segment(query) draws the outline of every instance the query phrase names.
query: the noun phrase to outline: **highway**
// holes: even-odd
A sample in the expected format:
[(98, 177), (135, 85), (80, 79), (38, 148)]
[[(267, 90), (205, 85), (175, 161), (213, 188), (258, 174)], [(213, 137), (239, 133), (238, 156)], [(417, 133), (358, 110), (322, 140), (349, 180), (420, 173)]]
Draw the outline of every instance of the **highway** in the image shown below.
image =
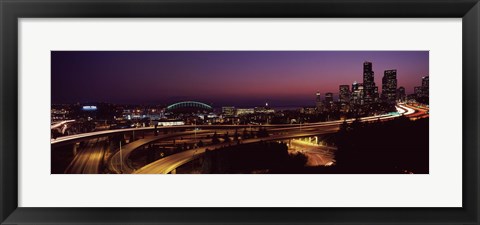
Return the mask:
[[(226, 144), (212, 145), (179, 153), (163, 158), (145, 166), (136, 171), (128, 164), (128, 159), (131, 153), (143, 146), (161, 140), (184, 136), (192, 135), (196, 131), (181, 131), (181, 132), (159, 135), (138, 140), (123, 146), (121, 151), (116, 152), (108, 161), (108, 168), (115, 173), (168, 173), (180, 166), (192, 160), (194, 155), (198, 156), (204, 153), (205, 149), (220, 148)], [(278, 133), (267, 138), (245, 140), (241, 143), (251, 143), (261, 141), (266, 141), (287, 139), (299, 137), (305, 137), (325, 133), (331, 133), (335, 132), (339, 129), (339, 125), (346, 121), (350, 124), (354, 119), (341, 120), (325, 122), (301, 124), (261, 125), (199, 125), (195, 126), (191, 125), (164, 127), (159, 127), (159, 129), (187, 129), (202, 128), (232, 130), (234, 129), (266, 127), (270, 133)], [(105, 138), (109, 135), (128, 132), (153, 130), (153, 127), (146, 127), (142, 128), (136, 128), (102, 131), (66, 136), (51, 141), (52, 144), (63, 143), (79, 142), (83, 140), (88, 140), (87, 145), (83, 150), (79, 152), (65, 172), (67, 173), (97, 173), (103, 159), (105, 153), (102, 147), (97, 147), (99, 140), (91, 138), (100, 137)], [(401, 115), (417, 115), (418, 113), (425, 114), (424, 110), (420, 111), (404, 104), (399, 104), (397, 107), (397, 113), (374, 116), (364, 117), (360, 119), (361, 122), (392, 119)], [(197, 130), (196, 134), (203, 134), (212, 133), (212, 130)]]
[[(185, 151), (163, 158), (145, 166), (133, 172), (135, 174), (164, 174), (169, 173), (174, 170), (178, 167), (205, 153), (206, 149), (213, 150), (228, 146), (235, 143), (220, 143), (222, 144), (212, 145), (208, 146)], [(299, 131), (294, 133), (282, 135), (275, 135), (263, 138), (258, 138), (242, 140), (240, 144), (246, 144), (258, 142), (263, 141), (273, 141), (285, 139), (305, 137), (322, 134), (322, 132), (301, 132)], [(338, 125), (332, 125), (327, 128), (322, 129), (324, 133), (330, 133), (338, 131)]]
[(412, 108), (410, 109), (415, 111), (407, 116), (408, 117), (412, 119), (415, 119), (424, 118), (429, 116), (428, 110), (423, 108), (418, 107), (411, 105), (409, 105), (408, 106), (408, 107)]
[[(122, 153), (118, 152), (113, 156), (109, 162), (109, 166), (110, 170), (116, 173), (131, 173), (135, 170), (128, 164), (128, 158), (131, 153), (142, 146), (164, 139), (194, 134), (194, 131), (188, 131), (186, 132), (182, 132), (142, 139), (128, 144), (122, 147)], [(338, 121), (333, 121), (317, 123), (307, 124), (300, 126), (298, 125), (286, 127), (274, 127), (269, 129), (270, 132), (289, 132), (296, 131), (303, 132), (309, 135), (312, 133), (318, 134), (325, 130), (332, 132), (336, 132), (344, 120), (336, 120)], [(372, 121), (380, 119), (385, 119), (395, 117), (400, 115), (391, 116), (393, 115), (381, 115), (377, 116), (363, 117), (360, 121)], [(271, 136), (276, 140), (289, 138), (289, 136)], [(197, 132), (197, 134), (213, 133), (213, 131), (202, 130)], [(261, 139), (248, 139), (249, 142), (261, 141)], [(408, 111), (399, 108), (398, 110), (403, 113)], [(355, 119), (350, 119), (346, 122), (351, 122)], [(203, 153), (201, 149), (196, 149), (201, 153)], [(224, 126), (230, 128), (233, 126)], [(217, 147), (221, 147), (224, 145), (220, 145)], [(296, 132), (293, 137), (296, 137)], [(185, 163), (181, 163), (182, 166)], [(329, 129), (333, 127), (334, 129)], [(319, 131), (318, 129), (323, 129)]]
[[(180, 166), (194, 159), (204, 153), (207, 148), (211, 150), (218, 149), (229, 145), (231, 143), (223, 143), (221, 144), (213, 145), (181, 152), (158, 160), (147, 165), (133, 172), (135, 174), (165, 174), (171, 172)], [(310, 124), (301, 127), (297, 125), (294, 127), (285, 128), (269, 129), (278, 131), (281, 130), (286, 132), (291, 131), (286, 134), (274, 135), (264, 138), (259, 138), (243, 140), (240, 144), (245, 144), (263, 141), (271, 141), (289, 139), (325, 134), (337, 132), (340, 126), (344, 121), (340, 120), (334, 121)], [(418, 112), (405, 105), (398, 105), (397, 108), (398, 113), (385, 115), (373, 116), (361, 118), (362, 122), (381, 120), (387, 120), (404, 115), (409, 115)], [(351, 122), (355, 119), (350, 119), (346, 122)]]
[(58, 128), (63, 125), (73, 122), (75, 122), (75, 120), (64, 120), (66, 121), (61, 121), (51, 124), (51, 129), (54, 129)]
[(289, 147), (289, 151), (296, 152), (300, 152), (308, 156), (308, 160), (307, 165), (310, 166), (323, 166), (331, 164), (335, 161), (333, 152), (337, 148), (333, 147), (322, 146), (299, 140), (292, 140)]
[(99, 131), (86, 133), (71, 135), (59, 137), (55, 139), (51, 139), (51, 145), (61, 144), (65, 144), (78, 142), (91, 139), (91, 138), (109, 136), (109, 135), (118, 134), (136, 131), (148, 130), (152, 130), (155, 128), (151, 127), (145, 127), (141, 128), (135, 128), (121, 129), (113, 130)]
[[(160, 140), (163, 140), (182, 136), (196, 134), (195, 131), (184, 131), (186, 132), (181, 132), (164, 135), (161, 135), (140, 139), (131, 143), (122, 146), (121, 151), (116, 152), (109, 160), (108, 166), (110, 170), (116, 173), (132, 173), (133, 169), (128, 163), (128, 158), (133, 151), (141, 147)], [(206, 130), (200, 130), (196, 132), (198, 134), (212, 133), (212, 131)]]
[[(68, 144), (68, 143), (84, 141), (92, 138), (108, 136), (116, 134), (128, 133), (142, 131), (152, 131), (156, 128), (152, 127), (142, 127), (140, 128), (134, 128), (120, 129), (100, 131), (78, 134), (66, 136), (59, 137), (55, 139), (51, 139), (51, 145)], [(158, 129), (160, 132), (165, 129), (172, 130), (185, 130), (198, 128), (199, 129), (223, 129), (225, 130), (230, 129), (253, 128), (263, 127), (268, 128), (285, 128), (286, 130), (291, 129), (295, 127), (299, 127), (299, 124), (274, 124), (254, 125), (248, 124), (246, 125), (191, 125), (169, 126), (159, 126)], [(319, 126), (331, 124), (336, 124), (343, 123), (345, 120), (338, 120), (334, 121), (324, 122), (310, 123), (306, 123), (301, 125), (302, 127), (315, 126)], [(402, 104), (401, 104), (396, 107), (400, 114), (403, 113), (407, 114), (411, 112), (408, 110), (413, 110)], [(382, 118), (392, 116), (387, 114), (385, 115), (381, 115), (366, 117), (362, 118), (362, 121), (366, 120)], [(355, 119), (348, 119), (347, 122), (353, 121)]]
[(107, 138), (96, 138), (85, 142), (85, 147), (79, 149), (77, 154), (65, 171), (66, 174), (98, 174), (101, 166), (103, 162), (105, 152), (104, 145)]

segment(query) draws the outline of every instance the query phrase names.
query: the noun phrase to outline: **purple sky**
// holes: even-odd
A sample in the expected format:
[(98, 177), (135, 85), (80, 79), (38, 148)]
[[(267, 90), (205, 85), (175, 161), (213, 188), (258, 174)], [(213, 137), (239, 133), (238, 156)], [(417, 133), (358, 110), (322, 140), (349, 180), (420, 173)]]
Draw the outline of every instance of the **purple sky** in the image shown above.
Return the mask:
[(314, 105), (315, 91), (320, 91), (323, 97), (326, 92), (332, 92), (337, 95), (340, 84), (351, 85), (354, 81), (362, 82), (363, 61), (372, 61), (375, 74), (375, 81), (380, 90), (384, 70), (397, 69), (398, 86), (405, 86), (407, 94), (413, 92), (413, 87), (421, 85), (421, 77), (429, 74), (429, 51), (423, 51), (137, 51), (52, 51), (52, 103), (99, 102), (145, 104), (167, 104), (184, 100), (196, 100), (211, 104), (217, 107), (224, 105), (247, 106), (263, 105), (267, 100), (271, 106), (293, 106)]

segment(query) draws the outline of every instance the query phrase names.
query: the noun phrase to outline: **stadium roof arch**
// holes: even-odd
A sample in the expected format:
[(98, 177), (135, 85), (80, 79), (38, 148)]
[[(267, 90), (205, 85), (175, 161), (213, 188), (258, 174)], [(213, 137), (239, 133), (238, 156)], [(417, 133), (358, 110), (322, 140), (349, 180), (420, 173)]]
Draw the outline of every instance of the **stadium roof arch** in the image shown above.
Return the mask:
[(188, 111), (203, 110), (210, 111), (213, 109), (212, 106), (209, 105), (201, 102), (195, 101), (181, 101), (183, 102), (178, 102), (170, 105), (166, 107), (166, 111)]

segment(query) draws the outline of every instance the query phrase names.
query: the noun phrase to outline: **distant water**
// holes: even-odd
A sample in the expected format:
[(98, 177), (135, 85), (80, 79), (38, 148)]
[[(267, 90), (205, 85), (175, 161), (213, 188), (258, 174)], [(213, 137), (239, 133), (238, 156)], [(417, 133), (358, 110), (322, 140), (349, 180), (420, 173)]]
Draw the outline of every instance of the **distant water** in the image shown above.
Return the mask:
[[(280, 106), (278, 107), (270, 107), (272, 108), (276, 111), (295, 110), (298, 110), (304, 107), (316, 107), (314, 106)], [(256, 108), (254, 107), (235, 107), (238, 108)], [(216, 108), (216, 109), (221, 111), (221, 108)]]
[(306, 106), (283, 106), (281, 107), (271, 107), (276, 110), (274, 111), (278, 111), (293, 110), (297, 110)]

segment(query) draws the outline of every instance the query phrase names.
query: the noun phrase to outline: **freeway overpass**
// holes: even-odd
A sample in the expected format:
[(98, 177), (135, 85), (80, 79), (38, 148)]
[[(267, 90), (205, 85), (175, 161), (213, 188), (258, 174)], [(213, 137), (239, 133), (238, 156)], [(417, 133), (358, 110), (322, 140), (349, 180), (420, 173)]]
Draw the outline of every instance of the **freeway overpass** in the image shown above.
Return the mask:
[[(351, 122), (355, 119), (349, 119), (347, 120), (341, 120), (307, 124), (302, 126), (296, 125), (292, 126), (290, 125), (286, 127), (282, 126), (270, 125), (268, 130), (272, 132), (295, 132), (289, 135), (272, 136), (266, 139), (249, 139), (242, 143), (250, 143), (262, 141), (269, 141), (311, 136), (317, 134), (322, 134), (322, 132), (333, 133), (339, 130), (339, 125), (346, 121), (347, 122)], [(117, 173), (131, 173), (135, 171), (128, 163), (128, 158), (131, 153), (142, 146), (164, 139), (194, 134), (194, 131), (186, 131), (168, 135), (164, 135), (135, 141), (124, 146), (121, 151), (117, 152), (111, 159), (109, 163), (109, 169)], [(388, 114), (361, 118), (361, 121), (374, 121), (380, 119), (389, 119), (400, 116), (402, 114), (410, 114), (415, 111), (403, 106), (399, 106), (398, 111), (400, 113), (392, 114)], [(182, 165), (190, 161), (185, 157), (189, 153), (178, 153), (171, 156), (161, 159), (161, 161), (155, 164), (173, 162), (173, 166), (167, 168), (176, 168), (175, 165)], [(225, 146), (220, 144), (221, 145), (194, 149), (199, 154), (203, 154), (207, 148), (219, 148)], [(229, 128), (238, 127), (236, 126), (218, 126), (227, 130)], [(209, 130), (202, 130), (202, 133), (209, 133)], [(143, 168), (139, 171), (146, 171)], [(296, 133), (297, 129), (301, 132)], [(150, 171), (158, 171), (156, 170), (147, 170)], [(152, 168), (151, 164), (148, 168)], [(169, 173), (172, 170), (168, 170)]]
[(51, 129), (55, 129), (72, 122), (75, 122), (75, 120), (64, 120), (66, 121), (62, 121), (56, 122), (51, 124)]
[[(191, 161), (205, 153), (206, 149), (210, 149), (215, 150), (229, 145), (229, 143), (224, 143), (195, 149), (182, 152), (160, 159), (132, 172), (135, 174), (165, 174), (173, 171), (177, 168)], [(323, 134), (327, 134), (337, 132), (344, 121), (333, 121), (329, 122), (325, 122), (307, 125), (302, 128), (305, 130), (299, 130), (298, 124), (296, 127), (269, 129), (270, 130), (281, 130), (290, 133), (286, 134), (274, 135), (268, 137), (262, 138), (248, 139), (241, 142), (241, 144), (245, 144), (263, 141), (272, 141), (288, 139), (305, 137)], [(399, 105), (397, 109), (399, 113), (395, 114), (377, 116), (365, 117), (361, 119), (362, 122), (375, 121), (379, 119), (382, 120), (387, 120), (404, 115), (409, 115), (415, 113), (416, 111), (404, 105)], [(353, 118), (345, 121), (348, 122), (352, 122)]]
[[(205, 153), (207, 149), (213, 150), (218, 149), (231, 145), (230, 143), (220, 143), (222, 144), (212, 145), (208, 146), (185, 151), (166, 157), (151, 163), (133, 172), (135, 174), (163, 174), (170, 173), (178, 167), (187, 163)], [(240, 142), (240, 144), (247, 144), (264, 141), (273, 141), (286, 139), (306, 137), (315, 135), (332, 133), (338, 131), (339, 127), (338, 125), (331, 125), (324, 127), (323, 131), (309, 132), (296, 132), (291, 134), (277, 135), (261, 138), (247, 139)]]
[(108, 166), (111, 171), (118, 173), (132, 173), (133, 169), (127, 162), (130, 155), (133, 151), (151, 143), (166, 139), (178, 137), (188, 135), (195, 134), (195, 133), (199, 134), (212, 133), (208, 130), (202, 130), (200, 131), (187, 131), (164, 135), (155, 136), (138, 140), (128, 144), (122, 147), (120, 151), (116, 152), (109, 161)]
[[(192, 135), (195, 131), (183, 131), (181, 132), (141, 139), (128, 144), (122, 147), (122, 152), (116, 152), (110, 159), (108, 165), (111, 171), (118, 173), (133, 173), (169, 172), (193, 159), (193, 155), (199, 156), (204, 153), (206, 147), (175, 154), (156, 161), (136, 171), (128, 165), (128, 158), (131, 153), (142, 146), (164, 139), (173, 138), (188, 135)], [(268, 128), (269, 131), (288, 133), (261, 139), (249, 139), (248, 142), (278, 140), (302, 137), (306, 137), (325, 132), (335, 133), (344, 120), (338, 120), (336, 121), (323, 122), (298, 125), (299, 124), (263, 125), (202, 125), (194, 126), (190, 125), (169, 127), (159, 127), (159, 129), (174, 129), (185, 130), (198, 128), (203, 129), (208, 128), (209, 130), (196, 131), (198, 134), (212, 132), (211, 130), (231, 130), (252, 127), (252, 128), (263, 127)], [(53, 147), (62, 144), (74, 143), (95, 138), (105, 137), (111, 135), (121, 134), (139, 131), (153, 131), (154, 127), (147, 127), (143, 128), (135, 128), (103, 131), (74, 135), (66, 136), (51, 141)], [(397, 113), (388, 114), (361, 118), (362, 121), (388, 120), (403, 115), (410, 115), (418, 112), (409, 106), (403, 105), (397, 105)], [(95, 157), (81, 156), (85, 159), (89, 159), (88, 165), (98, 165), (100, 157)], [(78, 167), (85, 163), (76, 163), (68, 169), (71, 171), (83, 171)], [(351, 122), (355, 119), (350, 119), (345, 122)], [(165, 164), (156, 169), (159, 164)], [(192, 153), (188, 159), (188, 152)], [(211, 148), (216, 146), (208, 146)]]
[[(100, 131), (78, 134), (60, 137), (55, 139), (51, 139), (51, 143), (52, 147), (72, 143), (76, 143), (94, 138), (98, 138), (102, 137), (128, 133), (134, 132), (149, 131), (153, 131), (156, 129), (153, 127), (143, 127), (139, 128), (132, 128)], [(231, 129), (254, 128), (264, 127), (265, 128), (287, 128), (299, 127), (300, 124), (276, 124), (254, 125), (248, 124), (246, 125), (191, 125), (169, 126), (160, 126), (157, 128), (159, 131), (166, 130), (176, 130), (203, 129), (207, 129), (211, 130), (216, 129)], [(336, 121), (309, 123), (301, 124), (300, 126), (305, 127), (312, 126), (330, 124), (341, 123), (345, 120), (338, 120)], [(397, 111), (401, 114), (407, 115), (416, 111), (404, 105), (397, 105)], [(391, 115), (387, 114), (383, 115), (373, 116), (361, 118), (362, 120), (375, 118), (376, 119), (386, 117)], [(353, 121), (353, 118), (346, 121), (349, 122)]]

